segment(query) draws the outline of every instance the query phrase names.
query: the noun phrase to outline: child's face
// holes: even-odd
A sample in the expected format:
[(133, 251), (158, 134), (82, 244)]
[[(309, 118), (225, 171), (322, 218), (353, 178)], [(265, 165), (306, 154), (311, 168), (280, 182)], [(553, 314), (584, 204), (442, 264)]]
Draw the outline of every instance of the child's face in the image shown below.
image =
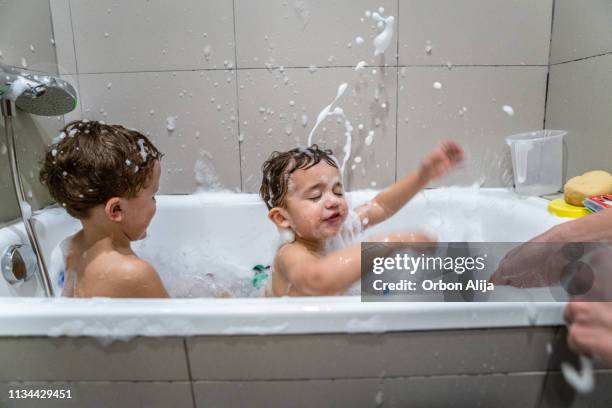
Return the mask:
[(133, 241), (144, 239), (146, 235), (147, 229), (156, 211), (156, 206), (155, 195), (159, 188), (159, 183), (161, 172), (160, 162), (156, 160), (154, 166), (151, 179), (143, 189), (141, 189), (135, 197), (125, 200), (124, 208), (125, 214), (124, 230), (129, 239)]
[(288, 190), (285, 202), (286, 211), (288, 215), (287, 219), (296, 236), (311, 240), (320, 240), (335, 236), (340, 230), (347, 216), (348, 206), (345, 200), (340, 170), (322, 161), (306, 170), (299, 169), (292, 173), (289, 182)]

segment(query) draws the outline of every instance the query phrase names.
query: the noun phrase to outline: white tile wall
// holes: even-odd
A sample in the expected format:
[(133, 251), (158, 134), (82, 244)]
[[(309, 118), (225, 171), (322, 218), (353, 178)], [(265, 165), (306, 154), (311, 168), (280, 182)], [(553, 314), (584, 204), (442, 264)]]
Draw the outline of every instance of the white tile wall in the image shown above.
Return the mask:
[(56, 56), (49, 4), (49, 0), (32, 0), (28, 1), (0, 1), (0, 62), (17, 67), (26, 67), (32, 70), (50, 73), (57, 73)]
[[(18, 161), (27, 201), (28, 201), (34, 210), (51, 203), (51, 199), (46, 188), (38, 181), (38, 177), (43, 149), (58, 133), (58, 129), (64, 125), (63, 117), (46, 117), (30, 115), (16, 109), (13, 119)], [(17, 218), (19, 215), (10, 172), (8, 154), (6, 149), (4, 121), (0, 117), (0, 165), (3, 170), (0, 175), (0, 223)]]
[(201, 1), (197, 0), (182, 0), (178, 2), (133, 1), (123, 2), (108, 0), (79, 0), (70, 2), (78, 68), (80, 73), (122, 72), (176, 70), (211, 68), (224, 68), (224, 61), (233, 64), (234, 58), (234, 42), (232, 0)]
[[(239, 70), (239, 86), (240, 130), (244, 139), (241, 147), (243, 175), (243, 189), (250, 192), (258, 191), (261, 181), (261, 166), (273, 150), (287, 150), (297, 146), (304, 146), (321, 110), (333, 101), (341, 84), (348, 83), (345, 93), (334, 106), (342, 108), (353, 129), (351, 140), (351, 156), (346, 165), (345, 181), (350, 189), (371, 187), (372, 181), (385, 186), (394, 181), (396, 104), (396, 67), (378, 67), (376, 75), (371, 74), (372, 68), (357, 72), (350, 68), (337, 67), (319, 70), (312, 72), (307, 69), (261, 70)], [(313, 142), (333, 150), (341, 163), (344, 159), (343, 149), (346, 143), (345, 122), (341, 117), (333, 116), (323, 121), (313, 135)], [(369, 131), (375, 131), (372, 143), (368, 146), (365, 141)]]
[[(48, 1), (44, 0), (30, 1), (0, 1), (0, 63), (22, 68), (25, 64), (28, 69), (48, 73), (57, 73), (55, 41)], [(63, 124), (63, 119), (38, 117), (29, 115), (16, 111), (14, 121), (19, 161), (26, 193), (31, 193), (30, 203), (34, 210), (51, 202), (45, 188), (38, 183), (38, 163), (43, 145), (47, 143)], [(6, 147), (4, 121), (0, 118), (0, 181), (0, 223), (8, 222), (18, 217), (19, 213), (9, 170), (9, 163)]]
[[(161, 193), (190, 193), (199, 186), (194, 180), (194, 168), (207, 168), (197, 163), (202, 149), (210, 153), (217, 178), (203, 182), (252, 192), (258, 190), (261, 164), (274, 149), (294, 147), (304, 143), (318, 112), (332, 100), (338, 85), (346, 81), (356, 93), (347, 92), (341, 103), (355, 129), (352, 156), (362, 158), (352, 172), (350, 163), (346, 180), (349, 188), (383, 187), (408, 170), (435, 139), (456, 134), (475, 158), (484, 155), (483, 163), (471, 163), (472, 170), (455, 178), (470, 181), (489, 173), (486, 186), (506, 185), (501, 175), (509, 173), (509, 163), (497, 159), (507, 153), (501, 137), (517, 130), (541, 128), (543, 122), (545, 77), (549, 48), (552, 0), (528, 1), (455, 2), (438, 0), (430, 2), (385, 0), (333, 1), (314, 0), (254, 2), (243, 0), (208, 2), (185, 0), (174, 3), (139, 1), (132, 2), (51, 0), (57, 36), (69, 44), (58, 47), (59, 65), (68, 74), (75, 68), (85, 117), (126, 124), (148, 131), (167, 154)], [(383, 6), (385, 16), (395, 16), (395, 34), (383, 58), (374, 58), (372, 41), (379, 29), (364, 13), (377, 11)], [(468, 67), (445, 72), (435, 67), (409, 68), (408, 78), (398, 77), (396, 65), (444, 65), (447, 61)], [(517, 114), (509, 119), (491, 103), (477, 98), (490, 95), (513, 105)], [(331, 147), (340, 153), (342, 133), (332, 120), (325, 126)], [(179, 115), (175, 134), (181, 133), (182, 141), (167, 135), (164, 121), (168, 115)], [(219, 90), (197, 80), (196, 70), (220, 69), (203, 75), (218, 78)], [(412, 112), (413, 120), (431, 127), (425, 133), (402, 121), (412, 105), (421, 113)], [(474, 109), (460, 120), (449, 118), (465, 103)], [(427, 84), (444, 77), (445, 89), (436, 95)], [(374, 145), (364, 149), (365, 130), (375, 127)], [(371, 66), (357, 74), (352, 69), (361, 59)], [(513, 68), (485, 69), (471, 65), (517, 65)], [(196, 90), (194, 98), (176, 98), (183, 90)], [(425, 41), (432, 41), (432, 55), (425, 54)], [(239, 80), (225, 84), (224, 78), (233, 75)], [(383, 90), (378, 101), (374, 98), (376, 86)], [(483, 167), (485, 162), (499, 167), (493, 171)], [(415, 147), (415, 137), (428, 139)], [(307, 125), (302, 127), (302, 114), (308, 115)], [(71, 30), (76, 54), (70, 47)], [(104, 88), (109, 81), (113, 84), (110, 92)], [(358, 35), (365, 40), (361, 45), (356, 42)], [(193, 136), (199, 129), (200, 140)]]
[[(548, 61), (551, 26), (552, 0), (486, 0), (462, 0), (458, 2), (454, 0), (400, 0), (400, 25), (399, 23), (400, 65), (445, 65), (449, 62), (455, 65), (547, 65)], [(430, 52), (426, 52), (427, 46), (431, 46)]]
[(584, 0), (580, 1), (570, 0), (555, 0), (553, 29), (551, 47), (550, 63), (554, 64), (606, 53), (612, 53), (612, 0)]
[[(456, 140), (465, 148), (467, 157), (464, 167), (459, 171), (433, 185), (468, 184), (478, 183), (487, 186), (505, 186), (511, 183), (511, 165), (508, 159), (509, 152), (504, 137), (512, 134), (541, 129), (543, 125), (547, 67), (454, 67), (450, 70), (446, 67), (401, 67), (399, 78), (397, 161), (397, 176), (401, 177), (418, 166), (422, 157), (438, 143), (445, 140)], [(514, 115), (510, 117), (503, 109), (504, 104), (513, 107)], [(439, 90), (433, 86), (436, 81), (442, 86)]]
[(570, 178), (591, 170), (600, 169), (612, 172), (612, 163), (610, 159), (612, 152), (612, 99), (612, 54), (603, 56), (551, 66), (548, 93), (548, 102), (546, 116), (546, 126), (550, 128), (563, 129), (568, 131), (565, 141), (567, 148), (567, 177)]
[[(243, 68), (271, 66), (299, 67), (320, 66), (353, 66), (362, 59), (371, 65), (395, 64), (396, 58), (397, 42), (394, 38), (383, 59), (374, 56), (374, 47), (372, 42), (378, 31), (374, 20), (365, 16), (366, 11), (375, 12), (383, 6), (383, 18), (392, 15), (397, 19), (398, 2), (391, 0), (334, 0), (303, 0), (293, 1), (277, 0), (265, 1), (235, 0), (238, 67)], [(363, 43), (356, 41), (356, 37), (362, 37)]]
[(0, 382), (27, 381), (183, 381), (189, 379), (183, 338), (163, 338), (159, 339), (141, 338), (129, 342), (117, 341), (104, 347), (95, 339), (90, 337), (70, 338), (63, 337), (57, 338), (34, 337), (30, 338), (0, 338), (0, 368)]
[[(162, 191), (166, 193), (179, 193), (192, 192), (199, 187), (209, 187), (235, 189), (240, 187), (240, 180), (235, 83), (235, 72), (217, 70), (213, 71), (175, 71), (99, 74), (79, 74), (82, 112), (87, 117), (138, 129), (149, 136), (156, 145), (165, 155), (162, 161), (163, 174), (161, 184)], [(174, 122), (174, 131), (169, 130), (168, 122)]]
[[(58, 64), (58, 72), (61, 74), (73, 74), (77, 73), (76, 58), (74, 44), (73, 29), (71, 15), (70, 4), (69, 0), (50, 0), (51, 15), (55, 40), (55, 44)], [(74, 86), (75, 82), (70, 81)]]
[[(553, 341), (554, 331), (550, 328), (526, 329), (415, 332), (407, 333), (389, 333), (382, 335), (315, 335), (264, 337), (258, 336), (241, 336), (233, 338), (211, 337), (197, 337), (186, 339), (193, 380), (254, 380), (297, 379), (360, 378), (386, 376), (394, 377), (468, 374), (487, 374), (499, 372), (519, 372), (546, 371), (548, 356), (544, 351), (547, 343)], [(305, 353), (309, 355), (295, 364), (287, 364), (288, 360)]]
[(541, 387), (545, 377), (544, 373), (519, 375), (477, 376), (459, 376), (416, 378), (346, 379), (326, 380), (223, 382), (194, 382), (194, 389), (197, 407), (221, 406), (226, 407), (261, 407), (280, 406), (303, 407), (379, 407), (398, 407), (413, 406), (417, 407), (454, 406), (536, 407)]

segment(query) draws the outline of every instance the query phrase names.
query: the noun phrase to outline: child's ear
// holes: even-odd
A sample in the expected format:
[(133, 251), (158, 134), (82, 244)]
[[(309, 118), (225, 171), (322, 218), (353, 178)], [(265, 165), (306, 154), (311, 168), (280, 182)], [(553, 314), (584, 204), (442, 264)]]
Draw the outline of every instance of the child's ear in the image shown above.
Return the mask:
[(112, 197), (106, 202), (105, 207), (105, 214), (110, 221), (119, 222), (123, 221), (124, 215), (121, 205), (121, 199), (118, 197)]
[(290, 228), (289, 218), (287, 212), (282, 208), (278, 207), (274, 207), (268, 212), (268, 217), (277, 227), (282, 228)]

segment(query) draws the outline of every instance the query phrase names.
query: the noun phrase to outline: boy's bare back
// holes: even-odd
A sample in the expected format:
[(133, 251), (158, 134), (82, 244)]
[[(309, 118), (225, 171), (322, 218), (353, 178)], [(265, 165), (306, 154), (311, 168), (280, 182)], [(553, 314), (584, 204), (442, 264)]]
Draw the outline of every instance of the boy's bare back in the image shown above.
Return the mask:
[(84, 239), (84, 234), (82, 230), (73, 236), (69, 244), (65, 267), (65, 279), (63, 295), (70, 297), (106, 297), (129, 298), (150, 298), (169, 297), (155, 269), (147, 262), (141, 259), (130, 249), (115, 248), (111, 242), (100, 242), (92, 247), (88, 247)]

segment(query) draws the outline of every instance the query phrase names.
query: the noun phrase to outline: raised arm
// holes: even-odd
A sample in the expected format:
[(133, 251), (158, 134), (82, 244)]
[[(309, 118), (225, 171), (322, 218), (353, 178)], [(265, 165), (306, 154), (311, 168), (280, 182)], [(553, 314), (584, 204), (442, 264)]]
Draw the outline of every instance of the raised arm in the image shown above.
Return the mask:
[(444, 175), (459, 164), (463, 159), (463, 150), (459, 145), (453, 142), (445, 142), (437, 147), (426, 156), (421, 163), (418, 169), (392, 185), (375, 196), (373, 200), (355, 209), (365, 226), (373, 226), (389, 218), (399, 210), (431, 181)]

